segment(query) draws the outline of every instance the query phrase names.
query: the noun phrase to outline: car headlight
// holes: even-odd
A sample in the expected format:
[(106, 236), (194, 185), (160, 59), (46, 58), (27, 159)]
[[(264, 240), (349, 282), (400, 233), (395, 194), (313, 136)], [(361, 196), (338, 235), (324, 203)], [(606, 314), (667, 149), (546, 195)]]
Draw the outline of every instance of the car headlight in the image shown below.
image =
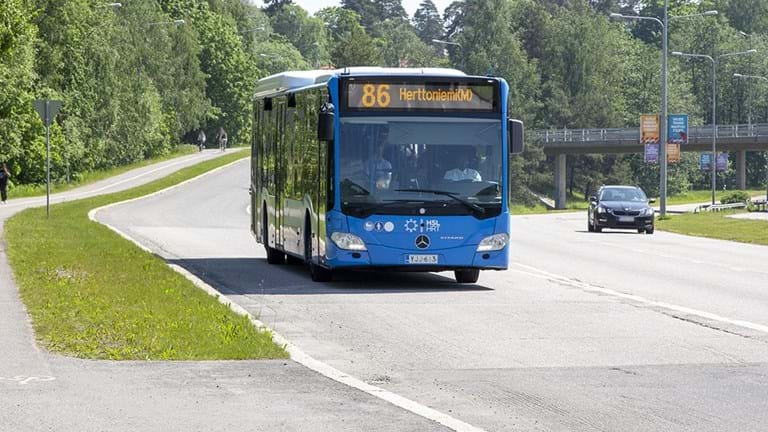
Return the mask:
[(607, 213), (608, 211), (608, 209), (604, 207), (600, 206), (598, 206), (597, 209), (598, 213)]
[(654, 213), (654, 209), (652, 208), (648, 208), (644, 210), (643, 215), (646, 216), (652, 216)]
[(341, 249), (347, 250), (362, 251), (368, 251), (364, 243), (361, 238), (355, 235), (349, 233), (337, 232), (333, 232), (331, 236), (331, 240)]
[(508, 234), (497, 234), (484, 238), (479, 244), (476, 251), (479, 252), (495, 251), (503, 249), (507, 245), (508, 241)]

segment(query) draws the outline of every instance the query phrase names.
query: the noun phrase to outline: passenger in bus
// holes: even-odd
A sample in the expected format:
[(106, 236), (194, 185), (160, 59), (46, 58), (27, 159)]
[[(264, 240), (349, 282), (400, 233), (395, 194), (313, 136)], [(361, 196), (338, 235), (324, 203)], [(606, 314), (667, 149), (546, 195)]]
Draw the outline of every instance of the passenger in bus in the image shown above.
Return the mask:
[(384, 146), (376, 146), (373, 155), (366, 152), (365, 155), (368, 156), (364, 160), (359, 157), (352, 156), (342, 159), (349, 162), (342, 166), (342, 178), (366, 189), (385, 190), (389, 190), (392, 180), (392, 165), (383, 155), (385, 148)]
[(455, 153), (455, 157), (452, 158), (452, 161), (458, 161), (459, 166), (445, 172), (444, 180), (459, 181), (467, 180), (477, 182), (483, 181), (480, 173), (473, 167), (477, 167), (478, 163), (478, 159), (474, 148), (462, 146)]
[(369, 178), (373, 179), (375, 189), (380, 190), (388, 190), (392, 181), (392, 171), (393, 171), (391, 162), (384, 158), (385, 145), (382, 143), (376, 147), (374, 158), (367, 163), (367, 166), (369, 170)]

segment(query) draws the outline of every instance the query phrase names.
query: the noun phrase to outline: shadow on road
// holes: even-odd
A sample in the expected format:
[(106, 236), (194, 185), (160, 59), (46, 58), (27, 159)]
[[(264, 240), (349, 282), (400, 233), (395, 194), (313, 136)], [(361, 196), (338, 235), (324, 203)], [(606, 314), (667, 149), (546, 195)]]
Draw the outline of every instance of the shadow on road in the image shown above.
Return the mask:
[(302, 265), (269, 265), (264, 258), (214, 258), (210, 259), (190, 259), (168, 260), (173, 264), (179, 265), (218, 290), (223, 294), (300, 295), (323, 294), (419, 293), (473, 291), (492, 291), (492, 289), (478, 284), (457, 284), (454, 279), (431, 273), (376, 272), (368, 271), (344, 271), (335, 276), (332, 283), (316, 283), (311, 280), (308, 269)]
[(635, 231), (637, 230), (617, 230), (603, 231), (599, 233), (596, 233), (590, 232), (586, 230), (576, 230), (573, 232), (580, 233), (584, 233), (593, 234), (597, 236), (602, 235), (620, 234), (629, 235), (631, 234), (636, 235), (641, 235)]

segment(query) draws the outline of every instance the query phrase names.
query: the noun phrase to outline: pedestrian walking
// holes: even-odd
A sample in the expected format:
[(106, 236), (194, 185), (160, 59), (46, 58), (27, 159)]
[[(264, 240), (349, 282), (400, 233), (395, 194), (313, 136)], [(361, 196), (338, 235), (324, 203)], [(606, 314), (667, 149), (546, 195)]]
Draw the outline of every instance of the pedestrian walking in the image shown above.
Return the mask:
[(0, 196), (2, 204), (6, 204), (7, 198), (7, 187), (10, 176), (6, 163), (5, 162), (0, 170)]
[(203, 130), (201, 129), (200, 129), (198, 134), (197, 141), (200, 153), (201, 152), (202, 152), (205, 146), (206, 140), (206, 136)]
[(222, 152), (226, 150), (228, 138), (227, 140), (227, 134), (223, 127), (220, 127), (217, 135), (217, 139), (219, 144), (220, 149)]

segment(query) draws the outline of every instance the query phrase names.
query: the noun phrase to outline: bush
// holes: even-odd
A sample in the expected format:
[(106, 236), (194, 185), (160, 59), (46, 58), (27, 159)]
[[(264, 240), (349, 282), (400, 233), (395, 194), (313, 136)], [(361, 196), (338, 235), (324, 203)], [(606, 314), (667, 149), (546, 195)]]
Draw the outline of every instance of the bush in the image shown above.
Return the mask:
[(751, 197), (747, 192), (743, 191), (735, 191), (730, 193), (729, 193), (722, 196), (721, 201), (720, 199), (721, 204), (742, 203), (749, 203)]

